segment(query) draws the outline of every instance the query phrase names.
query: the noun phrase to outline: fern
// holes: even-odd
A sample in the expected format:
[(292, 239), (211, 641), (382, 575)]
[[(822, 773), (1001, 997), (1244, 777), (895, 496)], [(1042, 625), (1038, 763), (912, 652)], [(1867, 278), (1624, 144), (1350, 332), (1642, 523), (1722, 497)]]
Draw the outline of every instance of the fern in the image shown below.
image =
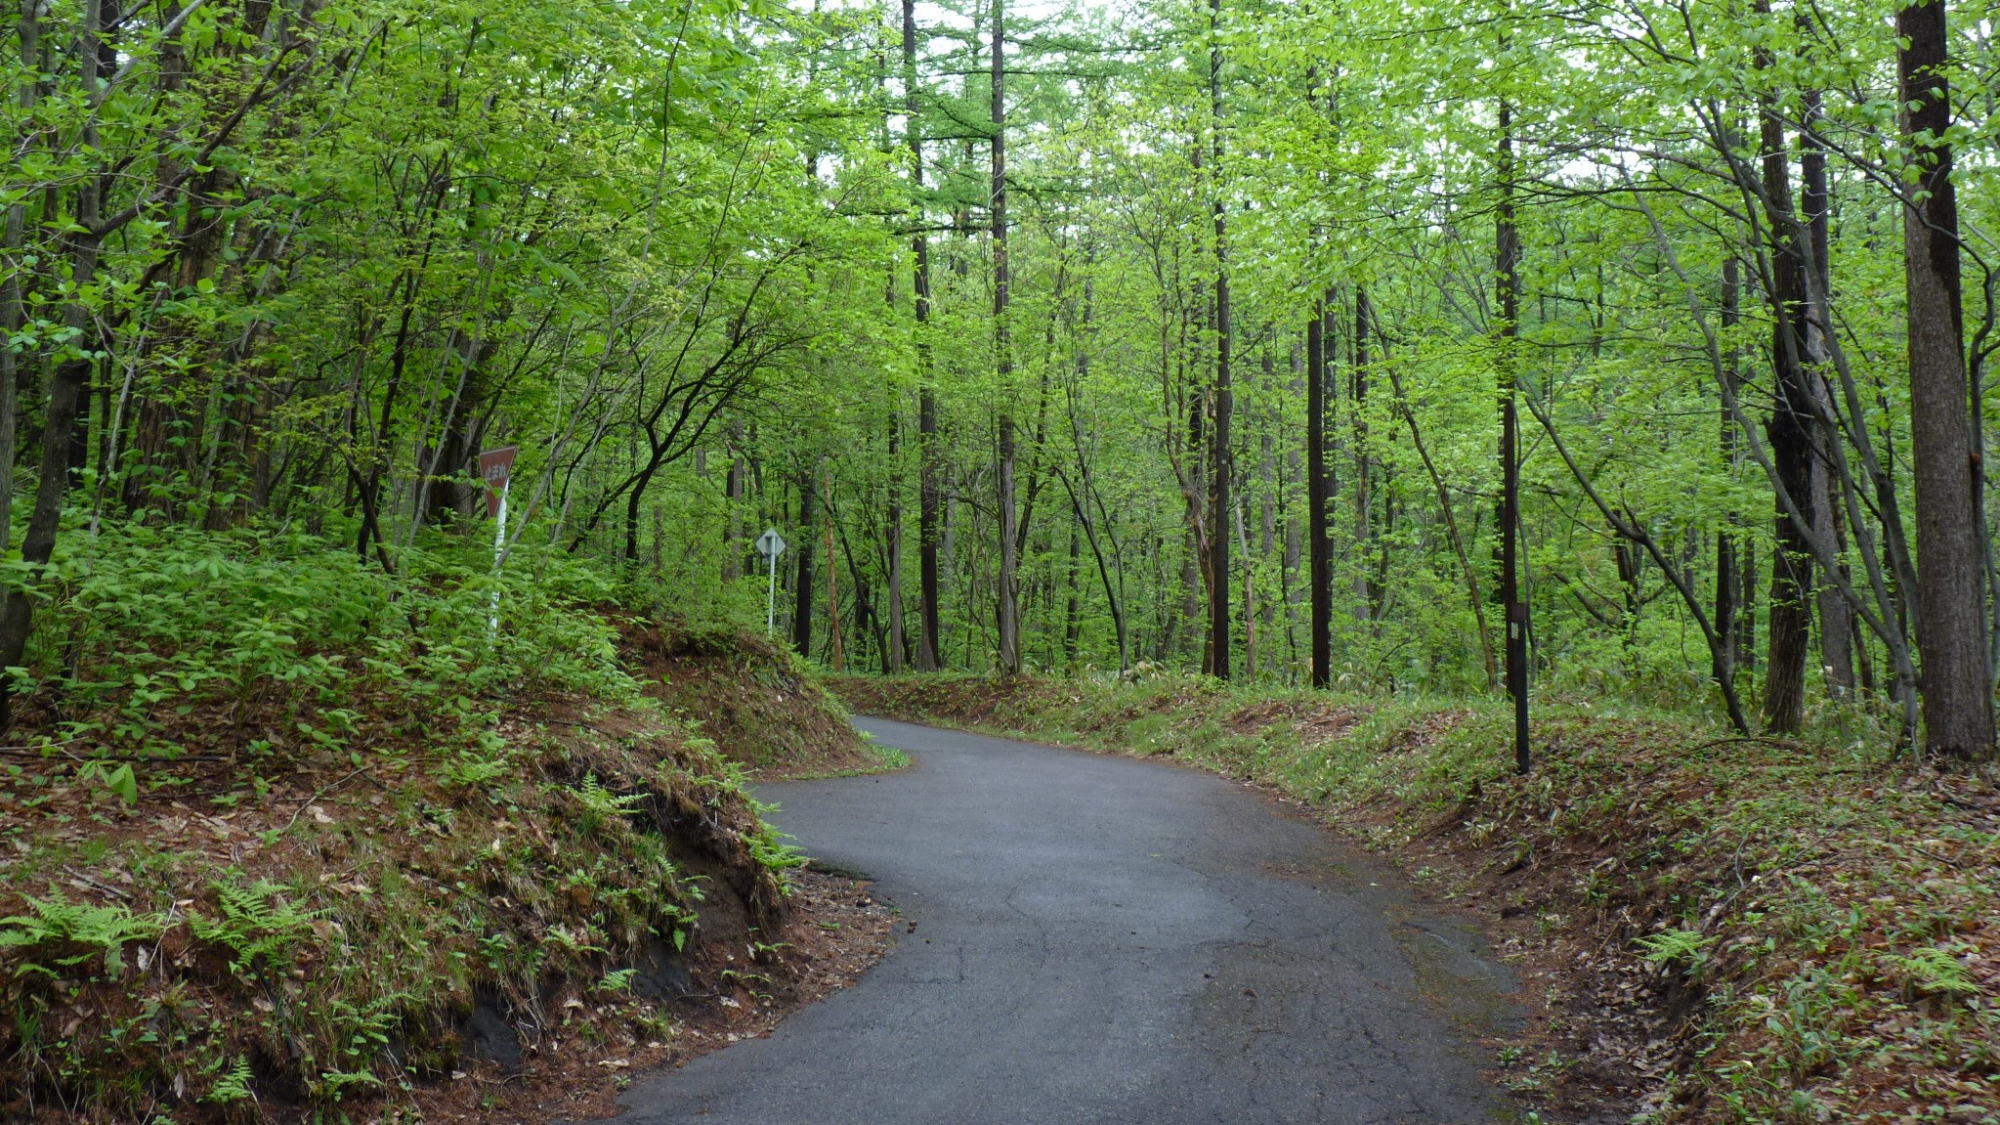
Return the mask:
[(1690, 974), (1697, 972), (1706, 965), (1711, 947), (1716, 939), (1691, 929), (1675, 928), (1638, 939), (1644, 959), (1651, 964), (1666, 966), (1685, 963)]
[(220, 1076), (201, 1100), (215, 1104), (227, 1104), (250, 1099), (254, 1096), (249, 1086), (251, 1067), (247, 1057), (238, 1057), (227, 1073)]
[[(156, 940), (165, 930), (164, 918), (154, 915), (139, 915), (120, 905), (101, 906), (71, 902), (59, 894), (48, 899), (28, 898), (36, 913), (0, 919), (0, 949), (17, 950), (45, 949), (54, 965), (69, 969), (101, 954), (106, 974), (116, 977), (124, 974), (123, 948), (130, 943)], [(37, 972), (57, 976), (52, 970), (29, 959), (14, 968), (17, 975)], [(83, 952), (54, 953), (58, 948), (84, 946)]]
[(632, 806), (643, 799), (643, 793), (619, 794), (603, 786), (594, 773), (586, 776), (581, 785), (572, 790), (586, 811), (582, 823), (587, 831), (593, 831), (607, 821), (618, 817), (634, 815), (639, 811)]
[(277, 964), (309, 933), (311, 924), (322, 912), (304, 910), (280, 897), (287, 887), (270, 881), (260, 881), (247, 887), (233, 881), (217, 884), (220, 918), (192, 915), (189, 922), (197, 939), (223, 946), (231, 952), (230, 972)]

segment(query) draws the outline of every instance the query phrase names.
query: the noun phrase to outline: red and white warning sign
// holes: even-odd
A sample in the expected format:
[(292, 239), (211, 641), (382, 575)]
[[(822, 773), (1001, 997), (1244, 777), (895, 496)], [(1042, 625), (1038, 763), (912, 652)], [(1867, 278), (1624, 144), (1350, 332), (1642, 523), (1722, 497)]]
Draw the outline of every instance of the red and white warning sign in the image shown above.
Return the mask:
[(506, 447), (480, 453), (478, 460), (479, 472), (488, 488), (489, 517), (497, 516), (501, 510), (502, 497), (518, 452), (518, 446), (511, 445)]

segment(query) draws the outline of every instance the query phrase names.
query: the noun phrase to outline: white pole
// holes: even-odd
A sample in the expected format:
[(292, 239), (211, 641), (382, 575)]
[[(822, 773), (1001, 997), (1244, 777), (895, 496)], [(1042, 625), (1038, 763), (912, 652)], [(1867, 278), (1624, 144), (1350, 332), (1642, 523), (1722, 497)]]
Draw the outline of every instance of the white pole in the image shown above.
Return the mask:
[(768, 556), (769, 570), (769, 586), (767, 596), (767, 638), (773, 634), (774, 629), (775, 585), (775, 571), (777, 555), (775, 552)]
[[(507, 504), (511, 481), (503, 481), (499, 499), (496, 523), (495, 554), (495, 573), (496, 579), (505, 556), (506, 536)], [(491, 607), (489, 617), (489, 634), (497, 633), (501, 591), (496, 587), (492, 594)]]

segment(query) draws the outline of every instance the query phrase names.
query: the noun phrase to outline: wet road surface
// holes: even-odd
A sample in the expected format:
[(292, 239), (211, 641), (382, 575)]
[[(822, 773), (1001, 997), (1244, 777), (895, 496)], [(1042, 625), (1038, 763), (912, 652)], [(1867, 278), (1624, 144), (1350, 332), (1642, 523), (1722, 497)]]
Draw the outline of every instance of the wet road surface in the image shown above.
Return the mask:
[(913, 756), (914, 767), (896, 774), (761, 786), (759, 796), (782, 804), (774, 820), (824, 865), (866, 876), (914, 927), (860, 983), (796, 1014), (767, 1039), (747, 1041), (638, 1083), (622, 1097), (623, 1121), (812, 1125), (856, 1123), (1329, 1123), (1333, 1125), (1457, 1125), (1512, 1120), (1502, 1100), (1484, 1080), (1472, 1032), (1512, 1018), (1506, 971), (1484, 959), (1469, 927), (1416, 905), (1377, 862), (1251, 789), (1191, 769), (863, 718), (856, 725)]

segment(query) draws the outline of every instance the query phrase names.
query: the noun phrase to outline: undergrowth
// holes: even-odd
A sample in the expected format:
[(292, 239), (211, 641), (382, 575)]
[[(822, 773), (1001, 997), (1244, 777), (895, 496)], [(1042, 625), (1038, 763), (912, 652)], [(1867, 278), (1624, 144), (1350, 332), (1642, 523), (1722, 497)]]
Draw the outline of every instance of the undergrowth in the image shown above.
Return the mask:
[(733, 627), (700, 625), (675, 619), (664, 607), (644, 619), (620, 618), (620, 643), (646, 694), (666, 705), (675, 716), (713, 740), (722, 753), (761, 777), (791, 777), (883, 768), (850, 724), (845, 706), (822, 686), (815, 672), (788, 646)]
[(1511, 773), (1509, 714), (1502, 700), (1434, 700), (1234, 688), (1201, 678), (1162, 676), (1136, 682), (959, 677), (845, 678), (833, 684), (855, 709), (869, 713), (966, 725), (1126, 753), (1169, 755), (1323, 805), (1330, 817), (1388, 851), (1456, 862), (1462, 892), (1496, 915), (1532, 920), (1536, 939), (1586, 968), (1596, 990), (1643, 1006), (1661, 1037), (1636, 1046), (1632, 1067), (1646, 1120), (1657, 1122), (2000, 1122), (2000, 795), (1990, 779), (1940, 775), (1888, 753), (1888, 739), (1848, 738), (1810, 742), (1738, 738), (1675, 714), (1609, 714), (1580, 704), (1541, 708), (1534, 730), (1538, 762), (1526, 778)]
[(606, 579), (559, 556), (521, 552), (499, 576), (474, 543), (401, 551), (393, 576), (307, 535), (267, 530), (204, 534), (127, 527), (78, 543), (49, 573), (29, 666), (13, 670), (16, 720), (0, 765), (0, 1117), (119, 1121), (276, 1120), (378, 1116), (415, 1086), (489, 1058), (502, 1064), (670, 1036), (664, 1005), (687, 987), (687, 964), (704, 944), (740, 946), (781, 914), (784, 870), (800, 861), (760, 818), (736, 766), (646, 695), (624, 665), (615, 628), (588, 609), (615, 593)]

